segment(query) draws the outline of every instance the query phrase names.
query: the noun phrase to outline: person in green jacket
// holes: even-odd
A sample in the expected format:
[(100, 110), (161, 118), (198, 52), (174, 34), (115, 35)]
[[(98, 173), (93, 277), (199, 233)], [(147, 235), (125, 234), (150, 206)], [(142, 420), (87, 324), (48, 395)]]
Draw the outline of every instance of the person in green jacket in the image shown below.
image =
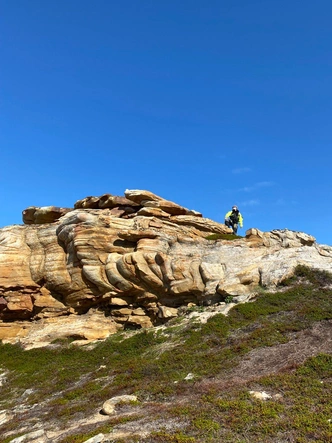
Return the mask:
[(225, 225), (233, 230), (233, 234), (237, 234), (238, 226), (239, 224), (242, 229), (243, 225), (243, 218), (237, 206), (233, 206), (231, 211), (228, 211), (225, 216)]

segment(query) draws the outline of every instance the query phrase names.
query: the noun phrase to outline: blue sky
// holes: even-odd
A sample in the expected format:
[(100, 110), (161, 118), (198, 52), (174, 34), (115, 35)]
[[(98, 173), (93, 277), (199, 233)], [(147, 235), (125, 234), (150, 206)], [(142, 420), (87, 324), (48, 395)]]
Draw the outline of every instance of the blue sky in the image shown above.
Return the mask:
[(125, 189), (145, 189), (199, 212), (220, 223), (233, 204), (237, 204), (244, 217), (244, 227), (239, 234), (252, 227), (267, 231), (286, 228), (311, 234), (321, 243), (332, 245), (331, 168), (332, 112), (332, 0), (240, 0), (236, 1), (150, 0), (0, 0), (0, 101), (0, 186), (0, 226), (22, 223), (21, 211), (29, 206), (54, 206), (72, 207), (76, 201), (89, 195), (124, 194)]

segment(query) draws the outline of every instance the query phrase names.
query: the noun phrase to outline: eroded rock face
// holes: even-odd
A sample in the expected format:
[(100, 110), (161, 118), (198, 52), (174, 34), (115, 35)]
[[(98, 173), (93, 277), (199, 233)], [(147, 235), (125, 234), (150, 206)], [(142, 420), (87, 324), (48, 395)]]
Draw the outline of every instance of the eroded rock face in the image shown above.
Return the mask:
[(68, 208), (62, 208), (53, 206), (41, 207), (36, 207), (32, 206), (22, 211), (22, 216), (24, 224), (38, 224), (51, 223), (57, 220), (72, 209)]
[[(316, 245), (314, 238), (304, 233), (282, 230), (264, 233), (256, 229), (248, 230), (245, 238), (233, 241), (205, 239), (210, 234), (223, 234), (232, 232), (226, 226), (205, 218), (198, 212), (189, 210), (146, 191), (126, 190), (124, 198), (106, 194), (100, 197), (90, 197), (76, 202), (74, 210), (65, 209), (59, 218), (48, 216), (48, 210), (54, 215), (54, 207), (34, 208), (34, 214), (43, 214), (43, 218), (22, 216), (27, 225), (6, 227), (0, 230), (0, 330), (0, 338), (15, 341), (15, 337), (26, 337), (35, 322), (55, 324), (57, 318), (69, 318), (99, 312), (103, 319), (99, 337), (97, 327), (92, 328), (94, 338), (102, 338), (123, 327), (149, 327), (162, 323), (175, 316), (178, 307), (189, 303), (208, 304), (223, 301), (227, 295), (240, 296), (254, 293), (259, 285), (274, 287), (291, 274), (298, 263), (330, 271), (332, 262), (332, 247)], [(22, 329), (18, 332), (16, 323), (10, 333), (9, 323), (20, 320)], [(68, 332), (73, 336), (86, 337)]]

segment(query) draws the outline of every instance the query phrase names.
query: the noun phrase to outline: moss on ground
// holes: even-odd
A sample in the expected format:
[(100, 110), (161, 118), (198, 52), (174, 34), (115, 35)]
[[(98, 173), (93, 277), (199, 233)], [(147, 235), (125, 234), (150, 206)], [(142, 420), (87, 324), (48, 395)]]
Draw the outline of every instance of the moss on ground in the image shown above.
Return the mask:
[(214, 233), (216, 234), (211, 234), (205, 237), (205, 239), (213, 241), (220, 240), (228, 240), (230, 241), (240, 239), (244, 237), (233, 234), (220, 234)]
[[(0, 344), (0, 368), (6, 372), (6, 381), (1, 388), (0, 409), (9, 409), (21, 403), (43, 409), (43, 422), (58, 420), (58, 428), (65, 430), (69, 419), (74, 420), (99, 411), (104, 401), (115, 395), (136, 394), (141, 402), (153, 402), (157, 407), (154, 415), (158, 416), (158, 405), (163, 405), (162, 416), (165, 420), (183, 417), (189, 425), (180, 431), (159, 430), (144, 439), (135, 437), (125, 442), (143, 441), (147, 443), (161, 442), (206, 443), (228, 442), (273, 443), (291, 441), (296, 443), (332, 441), (332, 407), (330, 397), (332, 385), (332, 356), (323, 354), (310, 358), (301, 366), (292, 368), (284, 373), (260, 377), (238, 386), (224, 386), (222, 390), (216, 390), (213, 383), (202, 392), (202, 381), (226, 378), (250, 351), (286, 344), (295, 332), (300, 332), (320, 322), (332, 320), (332, 305), (331, 274), (318, 272), (299, 267), (294, 277), (280, 293), (260, 293), (255, 302), (234, 306), (227, 317), (220, 314), (213, 317), (205, 324), (191, 323), (166, 327), (163, 334), (154, 330), (143, 330), (125, 339), (120, 333), (88, 350), (65, 342), (56, 348), (41, 348), (24, 351), (17, 345)], [(111, 422), (99, 429), (87, 426), (80, 435), (68, 435), (63, 442), (81, 443), (99, 432), (110, 432)], [(247, 392), (251, 390), (265, 390), (278, 397), (264, 402), (253, 399)], [(4, 443), (14, 438), (13, 420), (0, 426), (0, 434), (6, 435)], [(187, 373), (194, 373), (194, 379), (186, 380)], [(162, 345), (173, 341), (175, 345), (170, 348)], [(21, 417), (19, 413), (14, 426), (19, 426)], [(128, 421), (138, 419), (135, 413)], [(28, 420), (27, 413), (22, 419)], [(6, 436), (11, 431), (11, 438)]]

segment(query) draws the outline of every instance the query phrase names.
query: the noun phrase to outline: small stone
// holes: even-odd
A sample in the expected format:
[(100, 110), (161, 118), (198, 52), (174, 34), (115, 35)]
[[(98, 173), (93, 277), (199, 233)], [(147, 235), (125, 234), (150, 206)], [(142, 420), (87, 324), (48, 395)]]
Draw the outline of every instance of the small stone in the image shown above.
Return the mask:
[(263, 391), (262, 392), (256, 391), (249, 391), (250, 394), (255, 398), (260, 400), (264, 400), (271, 399), (272, 397), (272, 396)]
[(101, 433), (85, 441), (84, 443), (101, 443), (103, 440), (105, 436), (103, 436), (105, 435)]
[(134, 395), (123, 395), (121, 396), (117, 396), (105, 401), (102, 408), (102, 413), (106, 415), (111, 415), (115, 413), (115, 409), (117, 404), (122, 403), (128, 403), (137, 401), (137, 397)]
[(188, 380), (186, 381), (191, 380), (194, 378), (194, 374), (190, 373), (188, 373), (186, 377), (185, 376), (184, 380)]
[(43, 429), (35, 431), (34, 431), (14, 439), (9, 442), (11, 443), (45, 443), (49, 441)]

